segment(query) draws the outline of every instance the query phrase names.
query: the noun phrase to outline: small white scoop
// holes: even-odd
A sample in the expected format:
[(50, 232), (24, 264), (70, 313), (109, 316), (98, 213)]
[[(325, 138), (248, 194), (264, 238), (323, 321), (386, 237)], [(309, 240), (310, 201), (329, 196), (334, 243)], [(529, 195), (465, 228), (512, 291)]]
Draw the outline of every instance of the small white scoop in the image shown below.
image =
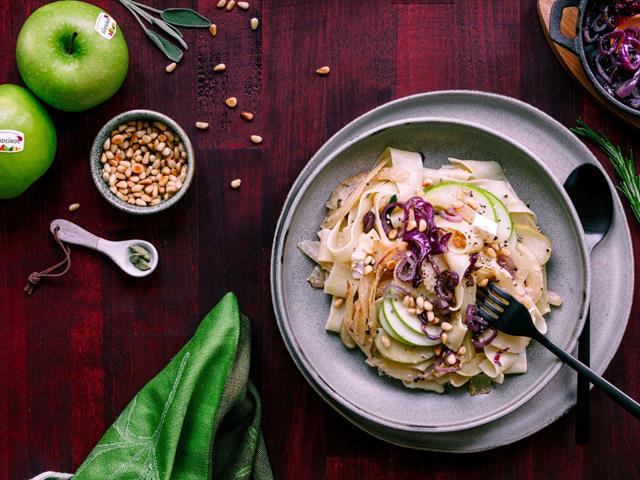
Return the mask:
[[(116, 242), (103, 239), (89, 232), (75, 224), (69, 221), (61, 219), (57, 219), (51, 222), (50, 227), (52, 234), (57, 227), (59, 229), (57, 233), (60, 240), (66, 243), (87, 247), (102, 253), (110, 258), (127, 274), (134, 277), (144, 277), (149, 275), (156, 269), (158, 262), (158, 253), (155, 247), (147, 241), (135, 239)], [(149, 263), (150, 269), (146, 270), (140, 270), (133, 265), (129, 258), (130, 254), (129, 247), (134, 245), (138, 245), (146, 249), (150, 253), (151, 259)]]

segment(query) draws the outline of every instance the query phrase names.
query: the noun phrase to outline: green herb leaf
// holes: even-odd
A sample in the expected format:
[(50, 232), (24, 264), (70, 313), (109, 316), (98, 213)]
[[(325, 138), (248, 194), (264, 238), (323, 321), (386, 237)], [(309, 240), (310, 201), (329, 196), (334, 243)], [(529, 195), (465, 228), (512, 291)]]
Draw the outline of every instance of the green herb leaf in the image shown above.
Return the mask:
[(624, 155), (620, 147), (613, 144), (603, 133), (595, 131), (584, 122), (580, 117), (577, 122), (577, 126), (571, 129), (575, 134), (593, 141), (608, 157), (620, 179), (619, 189), (628, 200), (632, 211), (638, 222), (640, 222), (640, 177), (635, 167), (633, 154), (630, 150), (628, 157)]
[(193, 10), (185, 8), (170, 8), (163, 11), (160, 15), (165, 22), (181, 27), (202, 28), (207, 28), (211, 25), (211, 21), (197, 12)]
[(151, 30), (145, 30), (145, 32), (153, 43), (163, 52), (166, 57), (175, 62), (180, 62), (181, 58), (182, 60), (183, 52), (179, 48), (168, 40), (163, 37), (155, 32)]

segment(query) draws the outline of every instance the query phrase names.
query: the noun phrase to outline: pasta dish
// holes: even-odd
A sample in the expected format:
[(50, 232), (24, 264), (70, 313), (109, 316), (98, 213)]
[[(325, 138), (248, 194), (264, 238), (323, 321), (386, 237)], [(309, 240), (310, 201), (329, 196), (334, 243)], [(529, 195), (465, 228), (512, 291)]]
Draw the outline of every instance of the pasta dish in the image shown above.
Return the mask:
[(475, 303), (477, 289), (494, 282), (526, 306), (539, 330), (546, 333), (545, 314), (562, 303), (558, 295), (547, 289), (545, 266), (551, 255), (551, 242), (538, 228), (536, 214), (517, 196), (497, 162), (452, 159), (438, 169), (424, 168), (421, 154), (387, 147), (371, 170), (346, 179), (335, 188), (326, 205), (327, 212), (316, 240), (303, 241), (298, 247), (317, 264), (308, 280), (313, 287), (322, 289), (333, 298), (325, 329), (337, 333), (346, 347), (358, 347), (366, 356), (366, 362), (383, 374), (401, 380), (406, 387), (443, 392), (447, 383), (456, 388), (468, 383), (472, 394), (489, 392), (492, 382), (502, 383), (505, 375), (523, 373), (527, 370), (526, 348), (530, 338), (511, 336), (497, 330), (480, 317)]

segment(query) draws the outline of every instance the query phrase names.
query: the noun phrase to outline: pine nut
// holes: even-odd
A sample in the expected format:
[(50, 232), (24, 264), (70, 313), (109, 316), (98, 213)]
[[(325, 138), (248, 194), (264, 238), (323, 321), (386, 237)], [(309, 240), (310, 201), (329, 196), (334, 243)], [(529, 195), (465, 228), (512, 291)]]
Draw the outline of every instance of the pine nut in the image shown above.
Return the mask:
[(260, 144), (262, 141), (263, 140), (261, 136), (257, 135), (251, 135), (250, 140), (255, 144)]
[(171, 73), (176, 69), (177, 65), (178, 64), (174, 62), (169, 64), (165, 67), (165, 71), (168, 73)]
[[(427, 321), (430, 322), (434, 322), (435, 320), (435, 315), (432, 310), (427, 310)], [(426, 304), (425, 307), (427, 306)]]
[(454, 354), (452, 353), (451, 353), (447, 356), (446, 361), (449, 365), (455, 365), (455, 364), (457, 360)]
[(209, 28), (210, 35), (211, 34), (214, 38), (217, 34), (217, 28), (216, 24), (211, 24)]
[(487, 247), (485, 250), (486, 254), (490, 257), (492, 258), (496, 258), (497, 255), (495, 250), (491, 247)]
[(442, 322), (441, 327), (444, 331), (448, 331), (452, 330), (453, 326), (448, 322)]
[(397, 238), (398, 232), (397, 230), (393, 229), (389, 231), (388, 237), (390, 240), (394, 240)]
[(486, 287), (488, 284), (488, 278), (485, 278), (481, 280), (476, 284), (480, 287)]
[(236, 2), (235, 0), (231, 0), (227, 3), (226, 8), (226, 10), (229, 11), (233, 10), (236, 4)]
[(121, 144), (124, 140), (124, 136), (122, 135), (118, 134), (114, 136), (113, 136), (111, 140), (112, 144), (117, 145)]
[(330, 72), (330, 67), (328, 66), (322, 66), (316, 70), (316, 73), (319, 75), (328, 75)]
[(226, 105), (230, 108), (235, 108), (237, 105), (237, 98), (235, 97), (230, 97), (225, 100)]
[(250, 5), (249, 4), (248, 2), (244, 1), (239, 1), (241, 2), (237, 2), (237, 6), (242, 9), (244, 10), (248, 10)]
[(418, 230), (421, 232), (425, 232), (428, 226), (426, 220), (422, 219), (421, 218), (418, 226)]
[(251, 30), (256, 31), (259, 25), (259, 21), (257, 18), (253, 17), (250, 21), (250, 26)]
[(462, 346), (458, 349), (457, 354), (458, 355), (460, 355), (461, 356), (466, 354), (466, 348), (463, 346)]
[(79, 209), (80, 208), (80, 204), (78, 203), (74, 203), (70, 205), (69, 206), (68, 208), (69, 212), (73, 212)]
[(217, 8), (224, 8), (226, 4), (226, 0), (219, 0), (217, 4), (216, 5)]
[(364, 275), (368, 275), (368, 274), (372, 273), (373, 269), (374, 268), (370, 265), (366, 265), (364, 269)]
[(213, 67), (213, 71), (216, 72), (222, 72), (226, 70), (226, 65), (223, 63), (219, 63)]
[(421, 296), (419, 296), (416, 300), (416, 305), (419, 309), (424, 310), (424, 298)]
[(427, 312), (431, 312), (433, 309), (433, 305), (430, 301), (426, 300), (424, 302), (424, 308)]
[(231, 188), (236, 189), (238, 189), (241, 185), (241, 179), (236, 179), (230, 182), (230, 184)]
[(407, 224), (407, 231), (411, 231), (415, 229), (416, 229), (417, 225), (416, 221), (414, 220), (410, 220)]
[(390, 339), (385, 335), (383, 334), (381, 337), (381, 341), (383, 345), (385, 348), (389, 348), (391, 345)]
[(242, 118), (243, 118), (248, 121), (251, 121), (254, 117), (254, 116), (251, 112), (243, 111), (240, 114)]
[(339, 297), (335, 299), (333, 303), (334, 307), (338, 308), (342, 306), (344, 302), (344, 299), (340, 297)]
[(441, 341), (442, 343), (446, 343), (448, 341), (448, 337), (447, 333), (442, 333), (441, 336)]

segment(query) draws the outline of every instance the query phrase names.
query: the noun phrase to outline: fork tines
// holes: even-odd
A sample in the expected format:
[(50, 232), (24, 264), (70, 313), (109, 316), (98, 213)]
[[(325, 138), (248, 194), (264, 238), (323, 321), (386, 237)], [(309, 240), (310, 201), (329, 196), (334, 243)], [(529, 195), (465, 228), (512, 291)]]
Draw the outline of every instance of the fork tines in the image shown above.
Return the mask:
[(509, 306), (509, 302), (505, 297), (509, 296), (504, 290), (493, 283), (489, 283), (486, 290), (484, 289), (479, 289), (477, 293), (478, 295), (478, 302), (477, 304), (480, 315), (486, 320), (490, 322), (495, 322), (504, 311), (505, 307)]

